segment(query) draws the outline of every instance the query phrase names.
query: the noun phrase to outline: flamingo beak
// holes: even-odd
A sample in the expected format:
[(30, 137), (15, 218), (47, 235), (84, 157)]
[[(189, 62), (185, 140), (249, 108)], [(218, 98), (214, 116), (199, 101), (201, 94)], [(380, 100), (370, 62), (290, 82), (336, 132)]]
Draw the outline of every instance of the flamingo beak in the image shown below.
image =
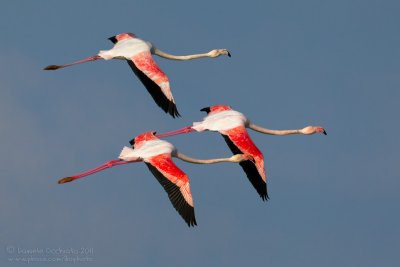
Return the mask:
[(323, 131), (323, 134), (326, 135), (327, 135), (327, 133), (324, 129)]
[(253, 156), (249, 154), (244, 154), (245, 156), (245, 160), (251, 161), (254, 165), (255, 164), (255, 160)]
[(231, 57), (231, 55), (229, 51), (227, 51), (228, 58), (229, 57)]

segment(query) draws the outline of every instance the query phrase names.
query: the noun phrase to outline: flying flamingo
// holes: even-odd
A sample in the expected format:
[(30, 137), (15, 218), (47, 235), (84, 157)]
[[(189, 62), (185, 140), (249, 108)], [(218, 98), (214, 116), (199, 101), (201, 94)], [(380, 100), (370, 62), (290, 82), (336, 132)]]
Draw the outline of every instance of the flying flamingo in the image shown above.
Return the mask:
[(50, 65), (44, 68), (44, 70), (54, 70), (74, 65), (101, 59), (107, 60), (114, 59), (119, 59), (126, 60), (130, 67), (146, 88), (158, 106), (175, 118), (180, 116), (170, 89), (169, 79), (163, 71), (157, 65), (152, 56), (154, 54), (164, 58), (175, 60), (188, 60), (205, 57), (214, 58), (223, 55), (231, 56), (227, 49), (214, 49), (207, 53), (182, 56), (178, 56), (165, 53), (157, 48), (151, 43), (138, 38), (132, 33), (122, 33), (115, 36), (108, 38), (114, 43), (114, 47), (109, 50), (100, 51), (97, 55), (69, 64), (61, 65)]
[(243, 153), (252, 157), (239, 163), (243, 169), (251, 183), (262, 199), (264, 201), (269, 199), (267, 190), (266, 177), (264, 165), (264, 156), (251, 139), (246, 129), (247, 128), (266, 134), (277, 135), (282, 135), (299, 134), (310, 135), (316, 133), (321, 133), (326, 135), (326, 131), (321, 126), (309, 126), (296, 130), (272, 130), (256, 125), (250, 121), (241, 113), (234, 110), (229, 106), (225, 105), (218, 105), (200, 109), (206, 112), (209, 114), (205, 117), (202, 122), (194, 122), (192, 126), (185, 127), (181, 129), (163, 134), (159, 134), (159, 137), (163, 137), (195, 131), (199, 132), (206, 131), (218, 131), (223, 137), (230, 149), (234, 154)]
[(239, 162), (250, 159), (251, 156), (240, 154), (235, 155), (229, 158), (206, 159), (204, 160), (192, 158), (177, 151), (173, 145), (168, 142), (158, 139), (154, 132), (146, 132), (129, 141), (133, 148), (128, 147), (124, 147), (119, 156), (119, 159), (109, 161), (98, 167), (80, 174), (64, 178), (58, 181), (59, 185), (68, 182), (84, 177), (111, 167), (130, 163), (143, 161), (165, 190), (170, 200), (174, 207), (189, 226), (197, 225), (194, 212), (194, 207), (192, 195), (190, 190), (189, 179), (187, 175), (172, 161), (172, 157), (176, 157), (186, 162), (200, 164), (209, 164), (223, 162)]

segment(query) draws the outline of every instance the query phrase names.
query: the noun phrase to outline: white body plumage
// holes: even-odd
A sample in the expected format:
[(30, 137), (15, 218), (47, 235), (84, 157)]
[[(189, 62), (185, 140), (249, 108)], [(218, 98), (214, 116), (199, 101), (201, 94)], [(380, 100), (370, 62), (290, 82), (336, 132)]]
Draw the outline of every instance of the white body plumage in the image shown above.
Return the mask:
[(194, 122), (192, 128), (199, 132), (207, 130), (214, 131), (224, 131), (240, 126), (245, 126), (247, 122), (247, 118), (241, 113), (233, 110), (222, 111), (214, 114), (211, 114), (204, 118), (202, 122)]
[(139, 158), (143, 159), (146, 163), (146, 160), (154, 156), (162, 154), (170, 154), (175, 153), (176, 149), (171, 143), (161, 140), (151, 140), (149, 141), (145, 141), (138, 146), (133, 149), (125, 146), (120, 153), (119, 158), (125, 161), (129, 161), (136, 160)]

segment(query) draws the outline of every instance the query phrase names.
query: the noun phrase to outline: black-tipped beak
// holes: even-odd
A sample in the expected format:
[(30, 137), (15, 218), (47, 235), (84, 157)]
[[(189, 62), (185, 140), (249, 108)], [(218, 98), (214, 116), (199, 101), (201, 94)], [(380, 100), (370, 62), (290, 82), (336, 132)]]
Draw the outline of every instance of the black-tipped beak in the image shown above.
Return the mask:
[(231, 57), (231, 55), (229, 51), (228, 52), (227, 50), (228, 54), (227, 53), (228, 57)]
[(248, 154), (247, 156), (250, 157), (246, 160), (253, 162), (251, 163), (255, 164), (255, 160), (253, 156)]
[(327, 133), (324, 129), (323, 134), (326, 135), (327, 135)]

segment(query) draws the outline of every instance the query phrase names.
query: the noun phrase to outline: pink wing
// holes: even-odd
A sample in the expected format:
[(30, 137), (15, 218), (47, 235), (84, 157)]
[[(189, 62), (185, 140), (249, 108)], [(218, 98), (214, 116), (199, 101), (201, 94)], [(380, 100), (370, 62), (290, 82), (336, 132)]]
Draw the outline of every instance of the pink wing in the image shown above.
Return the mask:
[(261, 152), (254, 143), (248, 134), (244, 127), (237, 127), (230, 130), (225, 134), (222, 134), (226, 142), (231, 150), (234, 154), (242, 153), (251, 155), (254, 159), (254, 162), (247, 160), (239, 163), (245, 172), (249, 180), (260, 196), (264, 201), (269, 199), (267, 189), (266, 178), (264, 164), (264, 158)]
[[(264, 202), (269, 199), (267, 189), (266, 178), (264, 164), (264, 158), (262, 153), (253, 142), (244, 126), (239, 126), (228, 130), (220, 132), (233, 154), (247, 154), (253, 157), (254, 161), (248, 160), (240, 162), (239, 164), (245, 172), (247, 177)], [(227, 110), (231, 110), (230, 106), (221, 105), (217, 106), (213, 106), (201, 109), (208, 113), (213, 112), (217, 112)]]
[(128, 61), (128, 63), (134, 72), (144, 85), (155, 101), (165, 112), (170, 114), (173, 117), (179, 117), (180, 115), (178, 111), (171, 92), (170, 87), (169, 80), (165, 73), (160, 69), (152, 57), (150, 52), (145, 51), (138, 54), (132, 57), (131, 61)]
[(149, 169), (157, 179), (163, 187), (167, 193), (170, 200), (174, 207), (189, 226), (197, 225), (194, 212), (194, 208), (192, 195), (190, 189), (189, 180), (186, 174), (174, 164), (169, 154), (161, 154), (153, 157), (146, 163)]

